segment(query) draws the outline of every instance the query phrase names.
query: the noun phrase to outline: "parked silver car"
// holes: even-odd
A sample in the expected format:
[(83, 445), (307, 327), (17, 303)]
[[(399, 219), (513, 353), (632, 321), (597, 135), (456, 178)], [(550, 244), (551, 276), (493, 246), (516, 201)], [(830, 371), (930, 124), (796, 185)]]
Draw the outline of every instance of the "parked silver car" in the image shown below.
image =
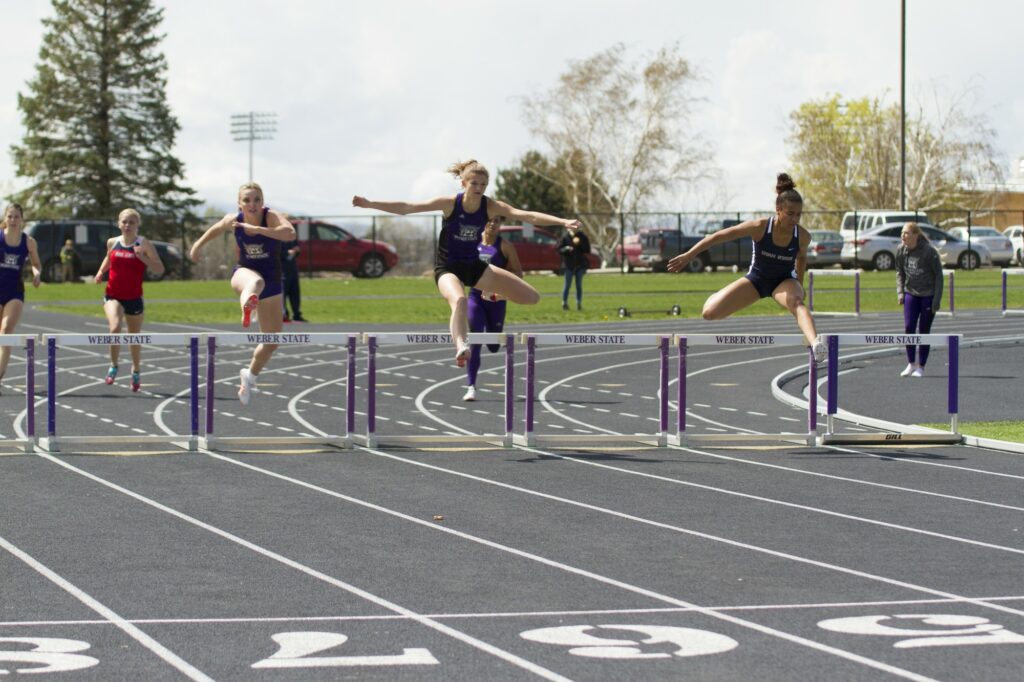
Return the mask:
[[(871, 229), (859, 235), (855, 243), (852, 239), (844, 241), (842, 256), (843, 267), (853, 267), (855, 255), (857, 264), (865, 269), (892, 270), (895, 266), (895, 254), (901, 243), (900, 236), (904, 223), (891, 223)], [(939, 252), (945, 266), (966, 269), (974, 269), (983, 265), (990, 265), (993, 261), (989, 250), (982, 244), (972, 242), (969, 249), (967, 243), (947, 233), (932, 225), (918, 223), (926, 237)]]
[(828, 230), (810, 230), (811, 239), (807, 251), (807, 262), (808, 266), (819, 268), (841, 264), (841, 254), (844, 240), (839, 232)]
[(948, 229), (948, 233), (964, 241), (969, 241), (971, 245), (978, 243), (984, 244), (990, 252), (994, 266), (1008, 267), (1014, 256), (1014, 249), (1010, 239), (994, 227), (980, 226), (972, 226), (969, 231), (967, 227), (953, 227)]

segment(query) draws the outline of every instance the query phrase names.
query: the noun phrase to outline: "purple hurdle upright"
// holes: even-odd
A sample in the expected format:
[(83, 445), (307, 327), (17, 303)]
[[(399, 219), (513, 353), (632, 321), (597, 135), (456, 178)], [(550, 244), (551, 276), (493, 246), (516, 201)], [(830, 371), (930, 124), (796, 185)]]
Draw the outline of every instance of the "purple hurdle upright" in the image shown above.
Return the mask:
[(807, 346), (806, 338), (799, 334), (759, 334), (748, 335), (726, 334), (719, 335), (707, 334), (677, 335), (676, 340), (678, 351), (678, 381), (677, 432), (669, 436), (668, 443), (678, 446), (706, 443), (733, 442), (741, 443), (780, 442), (798, 442), (813, 446), (817, 440), (817, 424), (816, 403), (813, 398), (808, 404), (807, 429), (806, 433), (760, 433), (745, 429), (739, 429), (743, 433), (692, 434), (688, 432), (686, 415), (687, 391), (688, 352), (692, 346), (711, 346), (737, 348), (744, 346), (794, 346), (808, 348), (808, 380), (812, 388), (816, 383), (816, 365), (811, 351)]
[[(628, 442), (664, 446), (668, 439), (668, 346), (671, 335), (661, 334), (640, 334), (537, 333), (525, 334), (523, 341), (527, 348), (525, 424), (523, 434), (515, 436), (514, 440), (516, 444), (530, 447), (543, 444), (586, 445)], [(535, 407), (536, 366), (535, 351), (537, 344), (543, 345), (620, 347), (625, 346), (644, 346), (657, 348), (659, 353), (659, 383), (658, 418), (660, 432), (652, 434), (635, 433), (631, 434), (618, 433), (592, 424), (587, 425), (593, 430), (602, 433), (586, 434), (537, 434), (534, 427)]]
[(448, 434), (381, 434), (377, 428), (377, 400), (376, 395), (377, 355), (380, 345), (425, 346), (443, 346), (451, 349), (453, 342), (450, 333), (420, 332), (390, 332), (386, 333), (368, 333), (364, 335), (364, 342), (367, 347), (367, 426), (365, 436), (354, 435), (357, 440), (368, 447), (395, 445), (409, 445), (437, 443), (477, 443), (507, 447), (512, 446), (514, 418), (514, 338), (512, 334), (470, 333), (466, 340), (470, 345), (493, 344), (504, 346), (505, 352), (504, 369), (505, 373), (504, 392), (504, 403), (505, 409), (503, 434), (476, 434), (443, 420), (421, 406), (422, 411), (446, 430)]
[[(827, 428), (821, 439), (821, 444), (882, 444), (891, 443), (914, 444), (958, 444), (964, 440), (958, 429), (958, 387), (960, 335), (925, 334), (921, 335), (900, 333), (896, 334), (840, 334), (828, 336), (829, 355), (827, 389)], [(947, 411), (950, 419), (951, 429), (949, 433), (918, 427), (913, 430), (897, 430), (892, 422), (839, 411), (839, 350), (841, 342), (857, 345), (880, 346), (928, 345), (948, 347)], [(884, 430), (879, 433), (839, 433), (834, 430), (836, 418)], [(869, 351), (858, 355), (878, 354), (880, 351)], [(908, 380), (903, 385), (914, 385), (914, 380)]]
[[(199, 337), (195, 335), (172, 333), (106, 333), (102, 334), (58, 334), (46, 336), (48, 361), (47, 394), (47, 436), (40, 440), (40, 446), (48, 452), (60, 452), (60, 445), (103, 445), (167, 443), (193, 451), (197, 449), (199, 420), (198, 411), (198, 367)], [(58, 344), (62, 346), (81, 346), (106, 347), (111, 345), (142, 346), (185, 346), (189, 353), (189, 381), (188, 385), (189, 401), (189, 435), (173, 433), (164, 427), (165, 435), (57, 436), (56, 416), (57, 387), (56, 382)], [(29, 390), (34, 393), (34, 380)]]
[(1024, 314), (1024, 309), (1008, 307), (1008, 275), (1024, 275), (1024, 268), (1005, 268), (1001, 270), (1002, 278), (1002, 305), (1001, 307), (1003, 316), (1018, 315)]
[[(204, 449), (215, 449), (218, 444), (251, 445), (324, 445), (340, 448), (351, 447), (351, 431), (354, 421), (355, 349), (357, 336), (344, 333), (225, 333), (210, 334), (207, 339), (206, 389), (206, 409), (205, 432), (198, 442)], [(253, 347), (260, 344), (270, 344), (280, 346), (299, 346), (326, 345), (342, 347), (347, 352), (346, 373), (346, 407), (347, 417), (344, 423), (348, 429), (344, 434), (336, 435), (322, 431), (299, 416), (295, 417), (305, 430), (320, 435), (278, 436), (215, 436), (214, 417), (216, 370), (215, 356), (219, 347), (233, 345)], [(304, 393), (317, 389), (319, 385), (314, 385)]]

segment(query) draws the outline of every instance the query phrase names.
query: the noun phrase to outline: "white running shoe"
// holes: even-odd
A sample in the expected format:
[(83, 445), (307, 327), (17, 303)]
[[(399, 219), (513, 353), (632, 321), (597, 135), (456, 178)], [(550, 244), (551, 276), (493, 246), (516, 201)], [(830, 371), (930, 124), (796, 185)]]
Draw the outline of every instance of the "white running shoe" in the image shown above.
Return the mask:
[(476, 400), (476, 392), (475, 387), (471, 385), (472, 386), (468, 386), (466, 392), (463, 397), (463, 401), (471, 402)]
[(923, 367), (917, 366), (912, 372), (910, 376), (914, 378), (920, 378), (924, 375), (923, 371)]
[(240, 402), (243, 406), (247, 406), (250, 402), (252, 390), (256, 388), (257, 384), (257, 380), (247, 367), (240, 370), (240, 386), (238, 392), (238, 397)]
[(820, 336), (817, 337), (812, 345), (812, 351), (816, 363), (821, 364), (828, 358), (828, 348), (826, 343)]
[(455, 360), (458, 368), (464, 368), (470, 356), (471, 349), (469, 344), (463, 343), (458, 346)]
[(915, 366), (913, 363), (909, 363), (906, 367), (900, 374), (901, 377), (906, 377), (911, 376), (915, 370)]

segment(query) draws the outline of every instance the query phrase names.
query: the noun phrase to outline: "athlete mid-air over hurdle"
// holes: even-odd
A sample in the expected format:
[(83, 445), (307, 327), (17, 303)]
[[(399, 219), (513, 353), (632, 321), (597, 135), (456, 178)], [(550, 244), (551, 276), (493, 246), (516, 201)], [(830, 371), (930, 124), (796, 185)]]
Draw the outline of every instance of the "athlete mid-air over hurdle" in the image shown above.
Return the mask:
[(795, 188), (795, 184), (787, 173), (777, 175), (776, 194), (776, 210), (774, 216), (751, 220), (717, 231), (703, 238), (689, 250), (671, 259), (668, 264), (668, 270), (679, 273), (698, 254), (717, 244), (741, 238), (751, 238), (753, 242), (753, 258), (749, 270), (743, 277), (710, 296), (704, 304), (702, 315), (705, 320), (720, 320), (767, 297), (771, 297), (794, 316), (800, 329), (813, 351), (815, 362), (822, 363), (827, 356), (827, 345), (817, 334), (813, 317), (804, 301), (803, 277), (806, 269), (806, 253), (810, 238), (809, 232), (798, 225), (804, 202)]

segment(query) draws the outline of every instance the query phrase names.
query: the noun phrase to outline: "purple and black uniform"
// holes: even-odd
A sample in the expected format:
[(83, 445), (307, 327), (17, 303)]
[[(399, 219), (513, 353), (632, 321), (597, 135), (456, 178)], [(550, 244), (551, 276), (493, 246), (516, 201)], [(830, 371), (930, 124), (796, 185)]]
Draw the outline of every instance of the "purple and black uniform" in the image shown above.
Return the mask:
[(765, 233), (759, 241), (754, 241), (751, 265), (745, 276), (755, 287), (761, 298), (770, 297), (776, 288), (783, 282), (789, 279), (798, 279), (796, 268), (796, 259), (799, 253), (799, 225), (794, 225), (792, 238), (787, 245), (781, 247), (775, 244), (772, 237), (773, 228), (775, 224), (775, 215), (769, 218)]
[[(239, 258), (236, 270), (243, 267), (255, 271), (264, 279), (264, 287), (258, 298), (262, 300), (282, 293), (282, 280), (280, 250), (282, 241), (261, 235), (246, 235), (244, 228), (235, 228), (235, 237), (239, 251)], [(268, 208), (264, 207), (260, 227), (267, 227)], [(239, 222), (244, 222), (244, 214), (240, 211), (235, 219)]]
[(434, 271), (435, 283), (443, 275), (449, 272), (456, 275), (462, 283), (471, 287), (476, 284), (487, 268), (487, 263), (480, 260), (477, 248), (481, 241), (482, 233), (488, 220), (487, 200), (485, 196), (481, 197), (481, 205), (475, 213), (467, 213), (463, 207), (463, 192), (456, 196), (452, 213), (443, 220), (442, 227), (438, 240)]
[(22, 279), (22, 271), (28, 255), (27, 238), (23, 232), (18, 246), (9, 246), (6, 242), (6, 230), (0, 230), (0, 307), (15, 299), (24, 301), (24, 283)]
[[(492, 301), (483, 298), (481, 290), (472, 287), (468, 299), (468, 322), (470, 332), (477, 333), (481, 332), (502, 333), (506, 314), (506, 300)], [(481, 363), (481, 344), (472, 344), (470, 358), (467, 364), (467, 386), (475, 386), (477, 376)], [(502, 249), (502, 237), (497, 237), (494, 246), (496, 250), (487, 262), (482, 260), (482, 254), (477, 257), (485, 266), (488, 262), (498, 268), (504, 268), (507, 262)], [(500, 344), (487, 344), (488, 350), (493, 353), (499, 350)]]

